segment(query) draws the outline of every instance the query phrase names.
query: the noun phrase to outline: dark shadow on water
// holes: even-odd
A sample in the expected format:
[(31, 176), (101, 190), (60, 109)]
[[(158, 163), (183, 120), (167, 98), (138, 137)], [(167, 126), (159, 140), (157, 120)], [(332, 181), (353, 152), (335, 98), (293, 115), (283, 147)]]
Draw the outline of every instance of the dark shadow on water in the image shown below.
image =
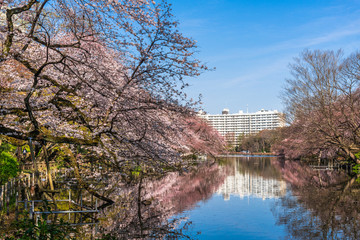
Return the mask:
[(197, 234), (194, 234), (188, 231), (191, 226), (191, 221), (184, 218), (173, 218), (173, 216), (185, 210), (191, 209), (200, 201), (205, 201), (213, 195), (223, 182), (226, 175), (226, 169), (219, 168), (218, 164), (208, 163), (201, 166), (193, 172), (181, 175), (177, 173), (171, 173), (160, 179), (151, 179), (143, 178), (137, 185), (120, 191), (116, 203), (105, 210), (101, 230), (102, 234), (113, 237), (113, 239), (195, 239)]
[(276, 203), (272, 211), (277, 220), (277, 224), (285, 226), (289, 238), (294, 239), (359, 239), (360, 215), (360, 188), (359, 184), (355, 181), (356, 177), (351, 178), (343, 171), (328, 170), (322, 171), (294, 161), (283, 161), (281, 165), (281, 171), (284, 178), (291, 186), (291, 192), (289, 192)]

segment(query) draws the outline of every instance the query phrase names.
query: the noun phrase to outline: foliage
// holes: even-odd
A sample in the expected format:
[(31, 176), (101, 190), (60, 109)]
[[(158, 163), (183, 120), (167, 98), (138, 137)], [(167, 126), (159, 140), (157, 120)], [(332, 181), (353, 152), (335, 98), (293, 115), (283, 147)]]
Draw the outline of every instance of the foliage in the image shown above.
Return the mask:
[[(353, 166), (353, 172), (359, 176), (360, 176), (360, 164), (355, 164), (355, 166)], [(360, 159), (360, 152), (359, 152), (355, 154), (355, 157), (358, 159)], [(355, 180), (358, 182), (360, 182), (360, 177), (359, 177)]]
[[(182, 35), (178, 28), (178, 24), (172, 15), (170, 5), (164, 0), (157, 1), (143, 0), (108, 1), (36, 0), (4, 0), (0, 10), (0, 21), (5, 27), (0, 29), (0, 136), (19, 141), (23, 146), (31, 137), (37, 161), (49, 162), (57, 159), (72, 167), (77, 178), (84, 177), (83, 171), (79, 170), (85, 163), (100, 164), (127, 175), (134, 166), (146, 166), (161, 173), (164, 168), (176, 170), (183, 162), (180, 153), (197, 152), (216, 152), (221, 146), (221, 138), (203, 123), (196, 123), (196, 108), (198, 103), (186, 97), (184, 90), (189, 84), (184, 80), (197, 76), (207, 68), (195, 57), (196, 51), (195, 41)], [(81, 185), (89, 191), (92, 189), (81, 180)]]
[(15, 233), (9, 234), (4, 238), (7, 240), (13, 240), (17, 239), (24, 240), (45, 240), (49, 239), (60, 240), (65, 239), (74, 240), (77, 238), (69, 237), (70, 233), (76, 233), (77, 230), (61, 219), (56, 222), (48, 222), (45, 214), (40, 218), (36, 221), (35, 219), (29, 219), (27, 215), (28, 214), (24, 214), (23, 218), (19, 221), (12, 223), (16, 229)]
[(4, 184), (5, 183), (11, 178), (16, 176), (18, 172), (18, 164), (17, 160), (13, 155), (13, 153), (15, 149), (15, 147), (10, 144), (3, 142), (0, 147), (0, 185)]
[(264, 130), (256, 134), (245, 136), (240, 135), (239, 138), (239, 144), (236, 148), (237, 151), (245, 151), (259, 153), (268, 153), (272, 152), (272, 148), (273, 144), (277, 141), (280, 130), (276, 129), (277, 130)]
[(11, 144), (6, 142), (7, 141), (0, 141), (0, 152), (5, 152), (14, 153), (16, 149), (16, 147)]
[[(183, 171), (187, 163), (181, 156), (190, 153), (217, 153), (222, 146), (222, 141), (219, 135), (205, 123), (198, 120), (196, 114), (198, 101), (186, 98), (185, 90), (188, 85), (187, 80), (197, 76), (207, 69), (196, 57), (196, 45), (194, 40), (185, 36), (179, 31), (178, 23), (173, 17), (171, 7), (166, 0), (83, 1), (61, 0), (3, 0), (0, 10), (0, 138), (18, 142), (17, 146), (29, 145), (37, 162), (45, 162), (48, 169), (51, 161), (59, 161), (61, 166), (71, 167), (79, 188), (85, 189), (96, 198), (109, 204), (115, 203), (109, 196), (111, 191), (115, 191), (120, 181), (139, 177), (140, 168), (159, 175), (171, 170)], [(62, 234), (57, 226), (40, 221), (38, 226), (32, 221), (24, 221), (21, 234), (34, 238), (48, 234)], [(52, 183), (50, 174), (47, 183), (35, 179), (34, 196), (55, 192), (57, 185)], [(100, 166), (113, 172), (92, 171), (92, 166)], [(95, 179), (103, 184), (90, 184)], [(110, 177), (118, 177), (117, 181), (109, 181)], [(35, 170), (35, 178), (39, 178)]]
[[(353, 173), (354, 173), (358, 176), (360, 176), (360, 164), (355, 164), (357, 165), (353, 166)], [(355, 180), (358, 182), (360, 182), (360, 177), (359, 177)]]

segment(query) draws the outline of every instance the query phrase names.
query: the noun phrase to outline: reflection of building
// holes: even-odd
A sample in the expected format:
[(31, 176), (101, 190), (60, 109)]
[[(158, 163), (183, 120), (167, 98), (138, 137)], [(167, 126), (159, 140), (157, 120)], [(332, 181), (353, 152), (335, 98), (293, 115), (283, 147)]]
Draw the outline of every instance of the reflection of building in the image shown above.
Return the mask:
[(235, 171), (235, 175), (227, 177), (223, 185), (218, 189), (217, 193), (222, 194), (225, 200), (229, 200), (231, 195), (238, 195), (242, 198), (247, 196), (251, 196), (260, 198), (264, 199), (269, 198), (277, 198), (285, 195), (286, 191), (286, 185), (285, 181), (281, 180), (273, 179), (267, 179), (262, 177), (258, 175), (252, 175), (248, 172), (244, 173), (240, 173), (237, 171)]
[[(242, 160), (235, 160), (233, 163), (233, 170), (234, 174), (226, 177), (224, 183), (217, 191), (218, 194), (222, 194), (225, 200), (229, 200), (231, 195), (237, 195), (242, 198), (248, 196), (250, 196), (264, 199), (269, 198), (277, 198), (286, 195), (286, 182), (280, 179), (275, 169), (270, 162), (270, 159), (258, 158), (242, 158)], [(268, 177), (266, 178), (259, 174), (259, 172), (266, 173)]]
[(265, 129), (274, 129), (278, 127), (284, 126), (284, 122), (282, 118), (282, 114), (275, 110), (271, 111), (263, 109), (257, 112), (253, 113), (243, 113), (243, 111), (233, 114), (229, 114), (229, 109), (224, 109), (221, 114), (205, 114), (200, 111), (199, 116), (206, 120), (223, 136), (230, 142), (236, 145), (238, 142), (239, 135), (247, 135), (257, 133)]

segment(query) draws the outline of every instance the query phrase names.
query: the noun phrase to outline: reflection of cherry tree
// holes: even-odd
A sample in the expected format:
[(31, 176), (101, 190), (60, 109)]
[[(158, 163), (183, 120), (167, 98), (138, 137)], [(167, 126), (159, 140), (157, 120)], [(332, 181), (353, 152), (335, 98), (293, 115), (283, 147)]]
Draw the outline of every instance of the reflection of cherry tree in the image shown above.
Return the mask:
[(216, 164), (205, 164), (189, 173), (182, 174), (178, 173), (170, 173), (160, 179), (148, 179), (140, 177), (140, 183), (125, 190), (123, 188), (112, 194), (118, 196), (117, 202), (105, 210), (106, 219), (102, 224), (103, 232), (119, 238), (161, 238), (165, 236), (170, 237), (184, 237), (183, 232), (189, 223), (181, 224), (183, 228), (177, 229), (183, 219), (176, 219), (169, 221), (171, 217), (180, 212), (193, 207), (199, 201), (208, 199), (224, 181), (226, 174), (227, 168), (221, 168)]
[(355, 183), (356, 176), (352, 178), (348, 177), (346, 173), (331, 171), (316, 171), (312, 170), (308, 167), (293, 161), (284, 161), (282, 167), (283, 178), (291, 184), (292, 188), (292, 195), (288, 195), (283, 198), (274, 206), (273, 211), (278, 220), (277, 224), (286, 225), (289, 236), (289, 238), (302, 239), (358, 239), (359, 235), (358, 230), (360, 226), (360, 204), (357, 200), (360, 196)]

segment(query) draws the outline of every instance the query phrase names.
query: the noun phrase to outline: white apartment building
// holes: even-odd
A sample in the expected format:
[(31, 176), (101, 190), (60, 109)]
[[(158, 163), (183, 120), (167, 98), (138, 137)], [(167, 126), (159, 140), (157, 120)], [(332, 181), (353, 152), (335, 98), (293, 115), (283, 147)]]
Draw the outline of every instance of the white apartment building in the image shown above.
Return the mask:
[(232, 142), (235, 146), (238, 142), (239, 135), (246, 135), (255, 134), (263, 130), (268, 129), (274, 129), (285, 125), (281, 113), (276, 110), (265, 110), (263, 109), (254, 113), (245, 113), (242, 111), (237, 112), (239, 113), (231, 114), (229, 113), (229, 109), (224, 109), (221, 114), (206, 114), (203, 112), (199, 112), (200, 117), (207, 120), (226, 140)]

